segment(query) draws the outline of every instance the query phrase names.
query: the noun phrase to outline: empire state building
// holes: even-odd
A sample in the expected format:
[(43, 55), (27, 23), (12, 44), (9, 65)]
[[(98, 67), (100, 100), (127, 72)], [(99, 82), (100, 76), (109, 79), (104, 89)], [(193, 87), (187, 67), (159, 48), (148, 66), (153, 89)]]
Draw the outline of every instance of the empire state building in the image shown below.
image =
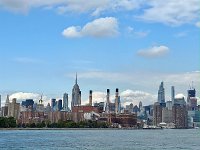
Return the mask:
[(76, 73), (75, 85), (73, 86), (72, 93), (72, 97), (71, 108), (74, 106), (80, 106), (81, 104), (81, 92), (78, 84), (77, 83), (77, 75)]

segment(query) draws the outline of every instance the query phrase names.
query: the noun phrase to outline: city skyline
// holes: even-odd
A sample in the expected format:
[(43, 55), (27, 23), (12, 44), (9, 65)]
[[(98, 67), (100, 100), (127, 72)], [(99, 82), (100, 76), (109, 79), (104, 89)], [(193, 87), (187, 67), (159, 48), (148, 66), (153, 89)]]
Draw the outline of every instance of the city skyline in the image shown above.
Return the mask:
[(200, 21), (198, 15), (200, 11), (199, 0), (183, 1), (174, 2), (173, 0), (163, 1), (143, 1), (130, 0), (112, 1), (108, 0), (102, 1), (88, 1), (86, 6), (83, 0), (75, 1), (62, 0), (60, 1), (52, 1), (46, 0), (41, 2), (32, 0), (28, 1), (21, 0), (17, 1), (12, 0), (8, 2), (4, 0), (0, 0), (0, 17), (2, 21), (0, 25), (1, 40), (0, 50), (1, 54), (0, 59), (0, 84), (1, 82), (0, 93), (3, 105), (4, 105), (7, 93), (16, 98), (21, 97), (39, 98), (43, 92), (46, 103), (52, 98), (62, 98), (64, 92), (69, 94), (69, 104), (71, 104), (71, 90), (74, 84), (75, 73), (78, 72), (78, 82), (82, 93), (82, 102), (88, 101), (89, 94), (89, 90), (93, 90), (93, 99), (101, 99), (106, 97), (106, 89), (110, 89), (113, 96), (116, 88), (118, 88), (123, 102), (132, 102), (137, 105), (139, 100), (147, 104), (157, 101), (157, 93), (160, 82), (164, 81), (166, 100), (170, 100), (171, 94), (170, 90), (171, 86), (175, 86), (176, 94), (181, 93), (187, 96), (187, 91), (193, 82), (197, 92), (197, 97), (199, 97), (200, 71), (199, 63), (200, 57), (199, 53), (200, 45)]

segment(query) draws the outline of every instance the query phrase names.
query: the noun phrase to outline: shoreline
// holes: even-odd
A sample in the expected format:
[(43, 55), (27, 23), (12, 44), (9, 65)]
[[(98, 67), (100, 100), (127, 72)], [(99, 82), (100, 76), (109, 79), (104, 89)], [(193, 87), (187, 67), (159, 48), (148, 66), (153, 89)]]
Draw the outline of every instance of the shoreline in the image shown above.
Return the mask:
[(2, 130), (142, 130), (144, 129), (140, 129), (128, 128), (0, 128), (0, 132)]
[[(154, 129), (145, 129), (129, 128), (0, 128), (0, 131), (7, 130), (37, 130), (35, 131), (39, 130), (37, 131), (42, 130), (167, 130), (162, 128)], [(184, 128), (187, 129), (195, 129), (193, 128)], [(177, 128), (172, 128), (175, 129), (179, 129)]]

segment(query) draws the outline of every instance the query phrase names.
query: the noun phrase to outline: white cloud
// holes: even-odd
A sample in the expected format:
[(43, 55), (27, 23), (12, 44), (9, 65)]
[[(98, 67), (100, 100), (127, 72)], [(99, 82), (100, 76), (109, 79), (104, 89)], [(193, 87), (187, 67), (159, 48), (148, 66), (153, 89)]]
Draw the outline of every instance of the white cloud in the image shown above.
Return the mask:
[(86, 0), (0, 0), (0, 8), (15, 12), (27, 13), (30, 9), (35, 8), (48, 8), (55, 9), (60, 13), (89, 13), (94, 16), (100, 15), (102, 13), (106, 11), (110, 11), (131, 10), (138, 8), (141, 2), (141, 0), (92, 0), (87, 0), (87, 2), (84, 1)]
[(175, 98), (185, 98), (185, 95), (183, 93), (179, 93), (175, 95)]
[(80, 32), (80, 27), (70, 26), (72, 27), (69, 27), (65, 29), (64, 30), (62, 33), (63, 36), (70, 38), (74, 38), (81, 37), (82, 36)]
[[(192, 80), (196, 89), (200, 83), (200, 71), (184, 72), (179, 73), (175, 73), (147, 72), (126, 72), (128, 73), (122, 72), (113, 72), (93, 71), (88, 71), (86, 72), (79, 72), (77, 77), (81, 80), (86, 80), (83, 82), (88, 82), (88, 84), (93, 84), (94, 82), (99, 85), (99, 87), (104, 83), (112, 85), (121, 85), (122, 90), (128, 89), (130, 86), (135, 91), (146, 91), (146, 92), (151, 94), (152, 95), (156, 95), (161, 81), (164, 81), (164, 85), (166, 90), (166, 100), (170, 100), (170, 96), (171, 94), (170, 90), (171, 86), (175, 86), (175, 89), (176, 93), (182, 93), (187, 96), (187, 91), (189, 87), (188, 85), (192, 83)], [(68, 77), (73, 77), (74, 79), (74, 74), (67, 74)], [(200, 97), (199, 92), (197, 92), (197, 96)]]
[(134, 36), (139, 38), (143, 38), (149, 35), (150, 31), (149, 30), (147, 31), (141, 30), (135, 31), (133, 27), (129, 26), (128, 26), (126, 30), (127, 30), (128, 36)]
[[(143, 91), (135, 91), (128, 89), (124, 91), (123, 91), (118, 95), (120, 95), (121, 105), (124, 106), (129, 104), (132, 103), (135, 105), (138, 105), (140, 101), (145, 105), (153, 104), (157, 99), (157, 96)], [(106, 102), (106, 92), (94, 91), (93, 94), (93, 102)], [(115, 94), (111, 94), (113, 95), (110, 95), (110, 101), (113, 102), (115, 101)], [(82, 103), (84, 104), (88, 104), (89, 100), (87, 100)]]
[(200, 21), (195, 24), (197, 28), (198, 26), (200, 29)]
[(199, 18), (200, 9), (199, 0), (164, 0), (166, 1), (158, 0), (153, 0), (149, 1), (145, 1), (147, 2), (146, 5), (149, 6), (144, 9), (144, 13), (138, 18), (145, 20), (146, 21), (154, 22), (158, 22), (163, 23), (169, 25), (176, 25), (174, 26), (180, 25), (186, 23), (190, 23), (194, 21)]
[(138, 55), (143, 57), (152, 58), (164, 56), (169, 52), (169, 48), (165, 46), (154, 46), (154, 47), (142, 50), (139, 50), (137, 53)]
[(82, 28), (73, 26), (66, 28), (62, 33), (65, 37), (70, 38), (80, 37), (84, 36), (95, 37), (112, 37), (116, 36), (119, 32), (118, 31), (118, 22), (116, 18), (112, 17), (107, 17), (103, 18), (100, 18), (88, 23), (84, 26)]
[(146, 105), (153, 104), (157, 99), (157, 95), (153, 95), (149, 93), (142, 91), (134, 91), (129, 89), (127, 90), (126, 90), (122, 92), (120, 93), (122, 94), (120, 94), (124, 104), (128, 104), (133, 103), (134, 105), (138, 105), (140, 101), (144, 104)]
[[(31, 93), (21, 92), (18, 92), (11, 94), (9, 98), (10, 98), (10, 102), (11, 102), (13, 98), (17, 98), (17, 102), (20, 102), (27, 99), (33, 99), (35, 103), (39, 103), (38, 102), (41, 98), (41, 94), (35, 93)], [(45, 105), (49, 102), (49, 98), (48, 100), (47, 96), (43, 95), (43, 98), (42, 96)]]

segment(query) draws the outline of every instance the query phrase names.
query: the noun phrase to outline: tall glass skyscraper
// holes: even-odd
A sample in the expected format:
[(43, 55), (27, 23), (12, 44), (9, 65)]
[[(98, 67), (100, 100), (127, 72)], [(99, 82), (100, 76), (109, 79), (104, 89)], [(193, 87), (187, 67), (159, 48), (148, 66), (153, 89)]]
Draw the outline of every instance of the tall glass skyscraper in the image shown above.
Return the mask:
[(165, 103), (165, 93), (164, 84), (162, 81), (159, 87), (158, 94), (158, 102), (161, 103)]
[(65, 93), (63, 95), (63, 111), (69, 111), (68, 102), (68, 95), (69, 94)]

